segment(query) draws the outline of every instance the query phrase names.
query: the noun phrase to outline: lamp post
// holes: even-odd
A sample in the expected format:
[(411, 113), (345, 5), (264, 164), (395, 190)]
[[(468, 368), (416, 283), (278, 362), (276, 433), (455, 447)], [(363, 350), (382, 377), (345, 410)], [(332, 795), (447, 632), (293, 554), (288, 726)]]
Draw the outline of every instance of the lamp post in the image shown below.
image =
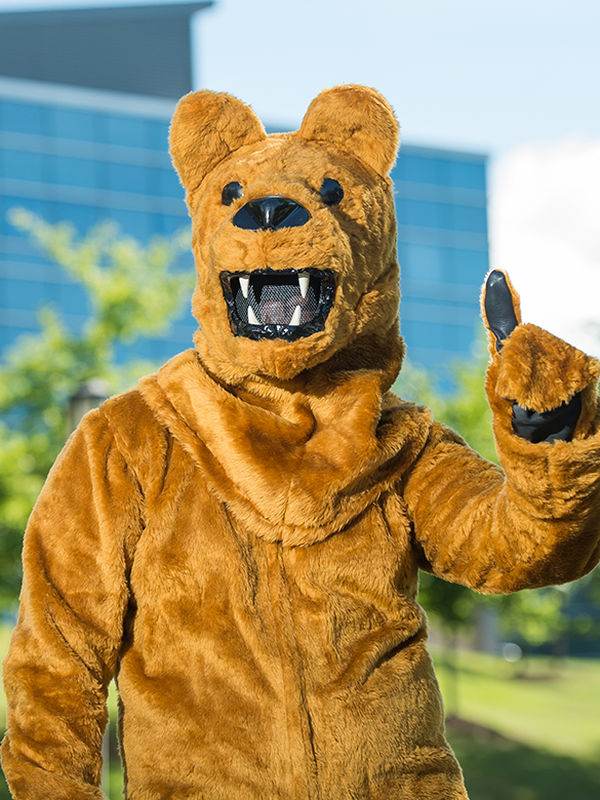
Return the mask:
[[(74, 431), (79, 424), (84, 415), (101, 404), (108, 397), (108, 387), (105, 381), (99, 378), (93, 378), (81, 384), (75, 393), (68, 400), (68, 424), (69, 432)], [(109, 793), (110, 771), (110, 746), (109, 729), (108, 725), (103, 736), (102, 749), (102, 755), (103, 761), (102, 766), (101, 787), (108, 798)]]
[(99, 406), (108, 396), (108, 387), (105, 381), (99, 378), (93, 378), (83, 383), (69, 399), (68, 406), (68, 423), (69, 431), (72, 432), (78, 425), (85, 414), (89, 411)]

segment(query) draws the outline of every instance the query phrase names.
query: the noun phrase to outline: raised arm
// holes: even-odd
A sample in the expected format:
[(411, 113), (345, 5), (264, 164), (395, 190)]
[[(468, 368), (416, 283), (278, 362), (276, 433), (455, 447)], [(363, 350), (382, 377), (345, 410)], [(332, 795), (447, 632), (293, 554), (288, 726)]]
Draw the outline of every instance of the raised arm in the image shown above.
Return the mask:
[(114, 672), (123, 632), (123, 621), (128, 602), (127, 572), (140, 527), (140, 496), (137, 484), (116, 446), (101, 410), (87, 415), (66, 445), (52, 469), (29, 522), (24, 539), (24, 575), (19, 617), (3, 671), (8, 705), (8, 731), (1, 747), (2, 765), (15, 800), (80, 800), (103, 797), (98, 787), (101, 771), (101, 741), (107, 718), (106, 688)]
[(490, 335), (492, 359), (486, 379), (486, 389), (494, 418), (494, 432), (501, 469), (482, 458), (445, 426), (434, 425), (427, 445), (405, 481), (404, 496), (413, 525), (417, 547), (421, 550), (423, 566), (444, 578), (484, 592), (506, 592), (570, 581), (587, 573), (600, 559), (600, 420), (596, 390), (599, 362), (534, 325), (520, 324), (518, 298), (503, 274), (496, 272), (489, 277), (483, 306)]

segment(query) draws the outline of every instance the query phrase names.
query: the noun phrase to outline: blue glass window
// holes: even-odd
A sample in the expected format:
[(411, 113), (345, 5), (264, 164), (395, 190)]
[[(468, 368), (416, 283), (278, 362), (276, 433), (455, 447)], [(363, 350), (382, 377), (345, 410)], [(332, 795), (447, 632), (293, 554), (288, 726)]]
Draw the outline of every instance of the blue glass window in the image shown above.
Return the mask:
[(107, 216), (117, 221), (124, 233), (142, 241), (146, 240), (154, 231), (151, 224), (151, 215), (145, 212), (117, 209), (113, 209)]
[(109, 144), (134, 147), (139, 148), (144, 147), (146, 139), (145, 132), (146, 121), (142, 118), (126, 115), (111, 115), (107, 114), (100, 117), (98, 126), (99, 136), (100, 140)]
[[(400, 309), (402, 332), (407, 342), (410, 357), (410, 348), (416, 348), (420, 351), (428, 349), (448, 352), (449, 364), (452, 359), (470, 356), (472, 347), (476, 336), (477, 327), (475, 318), (464, 320), (464, 324), (434, 323), (411, 319), (402, 321), (402, 304)], [(435, 358), (439, 360), (439, 353)]]
[[(190, 224), (187, 215), (181, 215), (181, 216), (154, 213), (150, 214), (152, 234), (163, 236), (170, 236), (183, 228), (189, 227)], [(190, 235), (190, 250), (191, 248), (191, 233)]]
[(90, 313), (91, 309), (86, 292), (78, 285), (66, 280), (62, 280), (54, 282), (48, 282), (47, 287), (47, 295), (50, 302), (57, 307), (64, 313), (77, 316), (86, 316)]
[(448, 326), (450, 347), (455, 350), (458, 354), (467, 357), (470, 355), (479, 329), (479, 314), (475, 311), (471, 319), (472, 323), (470, 326), (467, 318), (463, 319), (464, 324), (451, 326)]
[(44, 157), (42, 154), (30, 151), (10, 149), (0, 149), (0, 176), (4, 178), (41, 182), (44, 177)]
[(442, 158), (438, 159), (438, 181), (440, 185), (459, 189), (480, 190), (485, 190), (486, 185), (485, 174), (485, 162), (466, 159), (457, 154), (455, 156)]
[(166, 153), (168, 150), (168, 140), (169, 124), (168, 120), (147, 120), (145, 127), (146, 136), (143, 144), (150, 149), (158, 150)]
[(449, 156), (428, 156), (423, 154), (411, 152), (409, 147), (404, 152), (401, 148), (397, 164), (392, 172), (393, 180), (478, 190), (485, 190), (486, 184), (486, 168), (484, 160), (466, 158), (460, 154)]
[(481, 190), (485, 190), (486, 186), (486, 170), (484, 162), (468, 161), (463, 161), (456, 159), (449, 160), (448, 181), (449, 185), (468, 189)]
[(396, 205), (398, 224), (402, 226), (448, 230), (455, 230), (463, 232), (487, 233), (487, 220), (485, 207), (439, 202), (402, 198), (396, 198)]
[(431, 157), (403, 153), (401, 148), (397, 163), (392, 173), (393, 179), (397, 181), (420, 182), (425, 183), (436, 184), (440, 183), (440, 159)]
[(9, 209), (14, 205), (14, 200), (0, 193), (0, 235), (6, 236), (9, 235), (15, 235), (15, 231), (11, 224), (9, 223), (8, 216)]
[(95, 188), (96, 184), (96, 171), (98, 167), (98, 162), (89, 159), (64, 156), (57, 156), (54, 160), (53, 180), (62, 185)]
[(185, 192), (174, 169), (172, 167), (168, 169), (163, 169), (159, 168), (156, 170), (158, 173), (158, 182), (157, 191), (160, 196), (174, 197), (183, 199)]
[(86, 111), (63, 107), (55, 107), (51, 109), (51, 117), (54, 135), (58, 138), (67, 139), (72, 139), (88, 141), (93, 141), (95, 137), (95, 114)]
[(108, 216), (112, 212), (99, 208), (83, 204), (57, 202), (52, 204), (51, 212), (51, 222), (69, 222), (75, 227), (79, 234), (85, 234), (92, 227)]
[(452, 213), (453, 227), (457, 230), (467, 232), (482, 233), (486, 233), (487, 229), (487, 217), (485, 207), (461, 205), (457, 205), (452, 206)]
[(48, 278), (48, 268), (46, 262), (34, 262), (28, 255), (24, 254), (11, 253), (6, 255), (6, 259), (0, 259), (0, 276), (7, 278), (13, 278), (26, 279), (32, 281), (45, 282)]
[(398, 250), (401, 256), (401, 273), (404, 278), (409, 279), (423, 281), (442, 282), (446, 280), (449, 267), (447, 254), (443, 248), (430, 245), (411, 243), (402, 243)]
[[(179, 216), (162, 214), (157, 222), (156, 232), (167, 236), (171, 235), (185, 227), (189, 227), (190, 223), (189, 217), (187, 216), (184, 204), (182, 203), (182, 214)], [(191, 246), (191, 235), (190, 237), (190, 248)]]
[(454, 206), (450, 203), (438, 203), (438, 210), (439, 228), (446, 230), (450, 230), (454, 228)]
[(0, 354), (7, 348), (11, 346), (17, 338), (17, 332), (13, 326), (0, 325)]
[[(420, 348), (428, 348), (441, 349), (445, 348), (444, 333), (444, 325), (411, 319), (402, 321), (402, 330), (409, 346), (413, 343)], [(399, 311), (402, 319), (402, 304)]]
[(399, 225), (438, 228), (440, 224), (439, 204), (430, 202), (403, 198), (396, 198), (396, 208)]
[(452, 278), (455, 283), (460, 284), (478, 285), (482, 283), (489, 268), (489, 258), (487, 250), (478, 250), (455, 248), (452, 253)]
[(48, 108), (44, 105), (38, 105), (29, 103), (4, 100), (0, 102), (0, 123), (3, 129), (9, 131), (34, 134), (39, 135), (48, 131)]
[(0, 280), (0, 305), (6, 308), (24, 310), (36, 310), (47, 301), (47, 297), (44, 284), (40, 282), (1, 277)]
[(132, 164), (113, 162), (100, 162), (97, 167), (98, 173), (98, 184), (99, 188), (115, 191), (128, 192), (147, 194), (148, 192), (147, 168), (143, 166)]

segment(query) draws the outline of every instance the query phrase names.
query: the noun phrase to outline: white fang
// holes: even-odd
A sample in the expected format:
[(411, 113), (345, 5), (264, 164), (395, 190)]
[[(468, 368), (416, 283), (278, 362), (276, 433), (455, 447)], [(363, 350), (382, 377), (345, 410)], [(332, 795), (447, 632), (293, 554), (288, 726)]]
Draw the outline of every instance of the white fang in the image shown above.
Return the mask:
[(260, 323), (255, 314), (251, 306), (249, 306), (248, 309), (248, 323), (251, 324), (255, 325), (259, 325)]
[(241, 289), (243, 294), (244, 298), (248, 298), (249, 288), (249, 276), (240, 276), (239, 280)]
[(302, 297), (305, 298), (307, 294), (308, 288), (309, 287), (310, 275), (302, 274), (298, 276), (299, 287)]
[(300, 325), (301, 315), (301, 309), (299, 305), (297, 305), (294, 311), (291, 319), (289, 324), (292, 326), (296, 326)]

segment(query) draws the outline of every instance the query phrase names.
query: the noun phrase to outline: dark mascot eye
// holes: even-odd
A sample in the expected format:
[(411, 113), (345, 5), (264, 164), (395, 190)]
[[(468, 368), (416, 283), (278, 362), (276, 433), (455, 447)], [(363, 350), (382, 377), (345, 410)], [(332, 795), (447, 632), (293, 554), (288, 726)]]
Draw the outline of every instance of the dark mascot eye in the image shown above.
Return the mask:
[(243, 196), (243, 190), (241, 184), (237, 180), (229, 183), (223, 188), (221, 198), (222, 204), (227, 206), (231, 205), (234, 200)]
[(329, 206), (336, 205), (340, 203), (344, 195), (343, 187), (335, 179), (325, 178), (322, 184), (320, 191), (321, 198), (324, 203)]

